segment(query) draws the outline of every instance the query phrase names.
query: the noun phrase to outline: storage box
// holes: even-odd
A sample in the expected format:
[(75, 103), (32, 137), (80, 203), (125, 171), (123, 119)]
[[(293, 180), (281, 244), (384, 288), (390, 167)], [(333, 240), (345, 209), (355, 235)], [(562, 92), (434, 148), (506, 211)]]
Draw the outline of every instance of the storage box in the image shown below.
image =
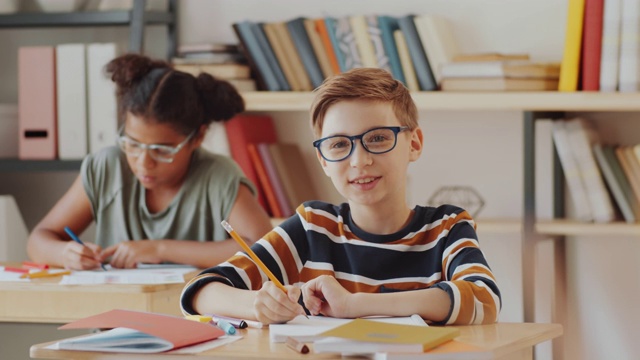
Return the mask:
[(17, 104), (0, 104), (0, 158), (18, 158), (18, 152), (19, 126), (18, 113), (18, 108)]

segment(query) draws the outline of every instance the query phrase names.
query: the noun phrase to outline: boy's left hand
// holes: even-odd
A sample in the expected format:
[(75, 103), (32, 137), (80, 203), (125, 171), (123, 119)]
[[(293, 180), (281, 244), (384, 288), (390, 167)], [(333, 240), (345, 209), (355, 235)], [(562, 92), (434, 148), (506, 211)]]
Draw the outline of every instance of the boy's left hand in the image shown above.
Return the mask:
[(101, 260), (111, 257), (110, 263), (113, 268), (135, 268), (138, 263), (147, 263), (154, 264), (159, 263), (163, 260), (157, 255), (158, 249), (158, 244), (156, 241), (142, 240), (137, 241), (125, 241), (107, 248), (102, 251), (101, 256)]
[(333, 276), (323, 275), (304, 284), (301, 289), (305, 306), (312, 315), (322, 314), (326, 316), (344, 318), (350, 317), (349, 312), (348, 300), (352, 294), (341, 285)]

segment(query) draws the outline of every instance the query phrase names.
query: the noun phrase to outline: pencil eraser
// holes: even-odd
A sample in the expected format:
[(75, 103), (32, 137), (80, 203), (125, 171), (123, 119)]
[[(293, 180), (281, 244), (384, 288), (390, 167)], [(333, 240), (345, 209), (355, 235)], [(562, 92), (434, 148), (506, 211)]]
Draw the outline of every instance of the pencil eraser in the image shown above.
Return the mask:
[(212, 321), (212, 317), (208, 316), (198, 315), (186, 315), (185, 318), (189, 320), (205, 323)]

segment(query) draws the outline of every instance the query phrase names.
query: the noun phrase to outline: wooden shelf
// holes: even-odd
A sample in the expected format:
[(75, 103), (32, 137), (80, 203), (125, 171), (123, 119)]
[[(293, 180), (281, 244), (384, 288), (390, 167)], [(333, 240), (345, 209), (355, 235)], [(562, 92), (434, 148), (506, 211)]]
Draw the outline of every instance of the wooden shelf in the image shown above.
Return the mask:
[(31, 160), (9, 159), (0, 159), (0, 173), (7, 172), (40, 172), (63, 171), (79, 171), (82, 161), (83, 160)]
[[(476, 111), (480, 110), (489, 111), (640, 111), (640, 93), (563, 92), (549, 92), (414, 92), (412, 95), (419, 110), (444, 111)], [(308, 111), (314, 94), (308, 92), (257, 92), (243, 92), (248, 111)]]
[[(539, 220), (536, 224), (536, 232), (542, 235), (557, 236), (594, 236), (611, 238), (622, 237), (640, 237), (640, 223), (635, 223), (631, 224), (623, 222), (601, 223), (586, 223), (573, 220), (561, 219), (553, 220)], [(518, 219), (476, 219), (478, 231), (480, 233), (498, 234), (503, 233), (518, 233), (522, 231), (522, 222)]]

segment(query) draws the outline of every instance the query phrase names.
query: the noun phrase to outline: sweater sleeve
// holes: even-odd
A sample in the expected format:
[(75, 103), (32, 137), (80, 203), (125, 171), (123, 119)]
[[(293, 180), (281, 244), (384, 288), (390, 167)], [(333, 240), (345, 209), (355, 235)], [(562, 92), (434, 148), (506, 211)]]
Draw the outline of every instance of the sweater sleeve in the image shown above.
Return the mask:
[[(298, 281), (301, 264), (297, 246), (305, 242), (293, 243), (291, 234), (305, 233), (298, 215), (294, 215), (279, 226), (275, 228), (254, 244), (251, 249), (282, 284), (287, 285), (293, 284)], [(182, 292), (180, 301), (182, 313), (186, 315), (196, 314), (192, 305), (194, 296), (203, 287), (212, 282), (221, 282), (239, 289), (252, 290), (259, 290), (265, 281), (270, 281), (268, 277), (246, 252), (241, 251), (226, 261), (214, 267), (205, 270), (186, 284)]]
[(501, 296), (494, 276), (479, 246), (475, 229), (475, 224), (467, 212), (464, 211), (446, 220), (447, 241), (442, 257), (443, 281), (433, 285), (447, 292), (451, 300), (451, 306), (448, 317), (441, 323), (446, 324), (486, 324), (496, 322), (501, 306)]

